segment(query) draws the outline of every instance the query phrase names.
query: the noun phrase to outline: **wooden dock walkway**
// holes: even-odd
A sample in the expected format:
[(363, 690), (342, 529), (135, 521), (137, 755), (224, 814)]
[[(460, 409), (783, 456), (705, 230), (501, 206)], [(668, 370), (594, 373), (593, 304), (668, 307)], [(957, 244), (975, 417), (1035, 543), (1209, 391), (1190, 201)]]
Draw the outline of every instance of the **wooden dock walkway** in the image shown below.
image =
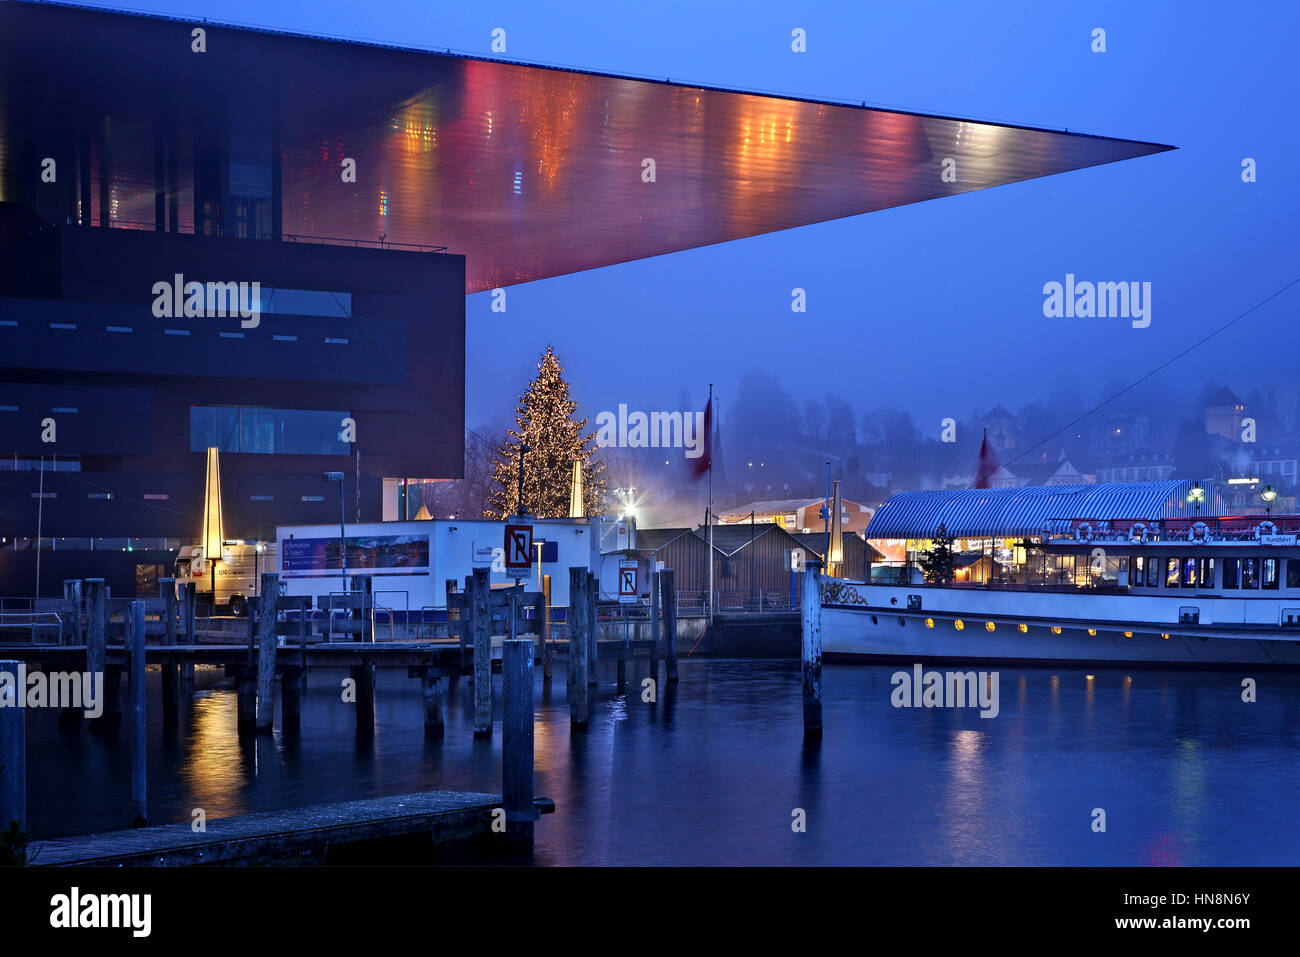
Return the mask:
[[(35, 866), (150, 866), (263, 864), (324, 857), (329, 847), (403, 836), (430, 834), (435, 845), (491, 833), (493, 811), (503, 807), (501, 796), (486, 793), (434, 791), (207, 820), (205, 832), (195, 833), (189, 822), (139, 828), (35, 842), (32, 847)], [(556, 807), (551, 799), (536, 798), (533, 805), (538, 813), (553, 813)]]

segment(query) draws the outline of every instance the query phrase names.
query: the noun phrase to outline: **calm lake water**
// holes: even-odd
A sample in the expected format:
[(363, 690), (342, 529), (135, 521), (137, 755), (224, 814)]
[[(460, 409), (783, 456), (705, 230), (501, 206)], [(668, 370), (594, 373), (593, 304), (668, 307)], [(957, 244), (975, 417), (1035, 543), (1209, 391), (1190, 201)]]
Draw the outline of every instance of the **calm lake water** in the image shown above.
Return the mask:
[[(628, 697), (615, 695), (612, 662), (603, 672), (589, 733), (570, 737), (562, 664), (548, 693), (537, 683), (536, 794), (555, 799), (558, 811), (537, 823), (535, 862), (548, 865), (1291, 865), (1300, 864), (1300, 674), (1000, 668), (1001, 714), (982, 720), (974, 709), (894, 709), (890, 677), (901, 666), (827, 665), (824, 677), (825, 737), (819, 746), (804, 746), (797, 661), (690, 660), (682, 662), (678, 688), (661, 685), (658, 704), (644, 704), (630, 681)], [(500, 791), (500, 726), (491, 742), (474, 742), (469, 680), (446, 698), (446, 738), (439, 743), (424, 740), (419, 683), (396, 669), (379, 672), (374, 736), (358, 739), (352, 706), (341, 704), (338, 687), (346, 672), (313, 671), (298, 735), (272, 734), (242, 745), (235, 733), (236, 699), (214, 671), (199, 670), (197, 692), (178, 732), (162, 732), (156, 670), (150, 674), (150, 823), (187, 821), (196, 806), (212, 817), (431, 789)], [(29, 710), (29, 818), (34, 837), (50, 837), (130, 826), (131, 812), (127, 729), (59, 731), (53, 712)], [(1258, 681), (1258, 703), (1242, 703), (1240, 682), (1247, 675)], [(1106, 833), (1090, 829), (1094, 807), (1106, 810)], [(806, 834), (791, 830), (796, 808), (806, 812)]]

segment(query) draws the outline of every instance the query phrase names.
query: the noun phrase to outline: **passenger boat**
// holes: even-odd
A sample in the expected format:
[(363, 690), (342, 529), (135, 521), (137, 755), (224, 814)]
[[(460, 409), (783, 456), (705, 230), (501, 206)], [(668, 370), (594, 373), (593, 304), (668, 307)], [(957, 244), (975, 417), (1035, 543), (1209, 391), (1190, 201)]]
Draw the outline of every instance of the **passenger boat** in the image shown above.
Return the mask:
[[(902, 493), (931, 497), (929, 503), (912, 499), (891, 510), (897, 495), (882, 505), (867, 530), (867, 539), (908, 541), (906, 561), (874, 567), (869, 582), (822, 578), (822, 648), (827, 659), (861, 658), (1207, 666), (1300, 667), (1300, 515), (1207, 515), (1183, 501), (1187, 492), (1195, 502), (1201, 483), (1163, 482), (959, 491), (952, 493)], [(967, 539), (957, 551), (959, 565), (978, 569), (947, 582), (927, 581), (918, 561), (938, 534), (950, 536), (954, 530)], [(1049, 518), (1055, 508), (1083, 505), (1071, 518)], [(1216, 496), (1202, 498), (1212, 512)]]

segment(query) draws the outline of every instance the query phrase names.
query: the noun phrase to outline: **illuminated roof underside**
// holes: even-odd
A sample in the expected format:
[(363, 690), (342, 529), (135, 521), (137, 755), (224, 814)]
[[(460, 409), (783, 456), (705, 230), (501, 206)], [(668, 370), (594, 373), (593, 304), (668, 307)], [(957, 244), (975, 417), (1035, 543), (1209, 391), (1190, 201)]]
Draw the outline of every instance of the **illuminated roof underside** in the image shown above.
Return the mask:
[[(226, 124), (233, 142), (279, 122), (284, 232), (443, 245), (467, 257), (467, 292), (479, 291), (1136, 157), (1168, 149), (1160, 145), (808, 101), (208, 25), (206, 54), (189, 51), (191, 22), (20, 3), (0, 3), (0, 93), (5, 124), (83, 124), (106, 115), (111, 129), (109, 173), (118, 222), (153, 222), (155, 118), (183, 144), (195, 125)], [(357, 183), (342, 183), (339, 164), (346, 156), (357, 160)], [(7, 182), (13, 160), (0, 136), (0, 183)], [(645, 158), (655, 160), (656, 183), (642, 181)], [(943, 182), (941, 163), (954, 159), (956, 182)]]

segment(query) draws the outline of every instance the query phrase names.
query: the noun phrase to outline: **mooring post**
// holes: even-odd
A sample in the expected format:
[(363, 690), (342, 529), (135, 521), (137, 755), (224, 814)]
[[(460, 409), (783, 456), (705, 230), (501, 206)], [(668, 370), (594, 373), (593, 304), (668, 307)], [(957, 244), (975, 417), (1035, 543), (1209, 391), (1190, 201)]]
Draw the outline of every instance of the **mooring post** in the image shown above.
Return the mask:
[[(197, 609), (196, 582), (190, 581), (182, 584), (181, 612), (183, 617), (185, 644), (192, 647), (196, 644), (196, 613)], [(182, 689), (186, 691), (192, 691), (194, 686), (194, 663), (186, 662), (181, 665), (180, 670)]]
[(567, 625), (569, 650), (568, 676), (566, 689), (570, 707), (571, 731), (585, 731), (588, 725), (589, 713), (589, 692), (587, 675), (588, 627), (587, 603), (588, 593), (586, 582), (588, 573), (586, 568), (570, 567), (570, 574)]
[(541, 655), (543, 670), (543, 682), (548, 684), (552, 679), (552, 674), (549, 650), (549, 645), (551, 634), (551, 574), (544, 574), (542, 578), (542, 589), (539, 598), (537, 615), (539, 619), (539, 632), (542, 644), (542, 651)]
[(660, 604), (661, 573), (652, 567), (650, 578), (651, 582), (650, 605), (650, 676), (657, 685), (658, 679), (658, 669), (661, 613)]
[(802, 587), (802, 622), (801, 635), (802, 691), (805, 738), (820, 738), (822, 734), (821, 682), (822, 676), (821, 625), (821, 593), (818, 566), (810, 562), (805, 569)]
[(597, 609), (599, 590), (599, 576), (588, 571), (587, 582), (588, 649), (588, 661), (587, 665), (588, 685), (593, 687), (598, 684), (597, 666), (598, 662), (598, 630)]
[(503, 718), (502, 727), (502, 789), (507, 838), (514, 842), (531, 845), (534, 834), (533, 822), (539, 817), (534, 806), (534, 722), (533, 701), (534, 643), (528, 639), (510, 639), (503, 644), (502, 675)]
[(275, 573), (262, 573), (258, 601), (258, 640), (256, 729), (260, 732), (270, 732), (273, 728), (275, 705), (275, 677), (277, 642), (276, 630), (277, 604), (279, 594), (279, 576)]
[[(161, 666), (162, 708), (164, 725), (168, 727), (174, 726), (179, 717), (180, 675), (176, 661), (166, 661)], [(174, 648), (177, 644), (178, 634), (177, 612), (178, 608), (175, 584), (175, 580), (171, 578), (164, 578), (159, 581), (160, 593), (164, 603), (164, 614), (165, 628), (164, 645)]]
[(20, 832), (26, 830), (26, 786), (25, 689), (20, 681), (21, 662), (14, 660), (0, 660), (0, 675), (8, 676), (0, 681), (0, 830), (7, 829), (16, 822)]
[[(84, 629), (82, 623), (82, 582), (78, 578), (63, 581), (63, 591), (65, 602), (72, 607), (70, 612), (62, 622), (60, 633), (60, 644), (68, 646), (75, 646), (83, 644)], [(72, 707), (61, 707), (59, 711), (58, 723), (60, 727), (65, 728), (78, 726), (83, 718), (83, 709)]]
[(82, 613), (81, 609), (82, 595), (82, 582), (78, 579), (63, 580), (64, 601), (72, 604), (72, 612), (69, 621), (65, 622), (61, 631), (60, 642), (65, 645), (78, 645), (82, 643)]
[(367, 662), (350, 668), (350, 673), (355, 689), (355, 704), (358, 730), (363, 731), (372, 729), (374, 725), (375, 687), (376, 674), (374, 665)]
[(491, 616), (489, 573), (488, 568), (478, 568), (473, 571), (471, 588), (472, 612), (473, 651), (474, 737), (492, 737)]
[(87, 609), (86, 669), (93, 681), (103, 681), (102, 688), (107, 691), (106, 668), (106, 645), (107, 615), (104, 579), (86, 579), (85, 586)]
[[(445, 590), (445, 602), (447, 621), (447, 638), (452, 637), (452, 627), (451, 622), (459, 619), (458, 602), (456, 595), (458, 588), (456, 579), (446, 579), (444, 584)], [(436, 624), (431, 627), (431, 636), (436, 638)]]
[(460, 651), (460, 666), (459, 673), (462, 675), (471, 673), (468, 661), (468, 654), (473, 644), (473, 616), (474, 612), (473, 593), (473, 574), (465, 577), (464, 590), (460, 597), (459, 604), (459, 613), (461, 622), (459, 647)]
[(660, 590), (663, 606), (666, 670), (666, 678), (669, 683), (675, 683), (679, 680), (678, 675), (677, 648), (676, 644), (677, 632), (677, 611), (675, 587), (675, 573), (673, 569), (666, 569), (661, 572)]
[(130, 673), (132, 780), (132, 795), (134, 810), (133, 827), (143, 826), (147, 820), (147, 767), (146, 758), (147, 736), (147, 703), (145, 682), (146, 662), (145, 601), (136, 600), (129, 603), (126, 618), (126, 633), (127, 657)]
[(358, 640), (364, 643), (369, 643), (375, 641), (374, 630), (373, 578), (368, 575), (357, 575), (352, 578), (354, 594), (359, 596), (358, 602), (361, 628)]
[(422, 676), (422, 685), (424, 716), (424, 728), (426, 738), (443, 738), (445, 731), (444, 720), (442, 710), (442, 700), (441, 677), (435, 673), (429, 668)]

